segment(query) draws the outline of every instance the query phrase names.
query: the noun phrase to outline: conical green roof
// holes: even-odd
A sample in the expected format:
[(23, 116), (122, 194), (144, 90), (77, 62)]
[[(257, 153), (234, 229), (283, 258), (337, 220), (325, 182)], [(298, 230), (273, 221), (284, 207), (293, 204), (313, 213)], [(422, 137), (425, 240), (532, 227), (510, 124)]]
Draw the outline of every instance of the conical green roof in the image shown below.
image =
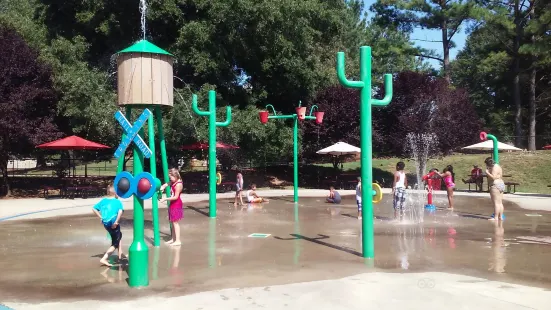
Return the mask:
[(133, 45), (125, 49), (121, 50), (118, 54), (123, 53), (144, 53), (159, 54), (173, 56), (173, 55), (157, 46), (150, 42), (146, 40), (140, 40)]

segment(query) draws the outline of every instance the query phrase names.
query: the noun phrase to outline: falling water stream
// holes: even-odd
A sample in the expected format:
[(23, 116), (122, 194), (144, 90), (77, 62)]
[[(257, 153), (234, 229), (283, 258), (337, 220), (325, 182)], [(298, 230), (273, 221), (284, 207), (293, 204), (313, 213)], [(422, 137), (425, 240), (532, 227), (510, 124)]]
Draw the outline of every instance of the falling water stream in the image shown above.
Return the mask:
[[(199, 135), (194, 119), (192, 115), (191, 107), (187, 104), (179, 89), (175, 88), (174, 89), (186, 107), (187, 109), (188, 114), (190, 118), (195, 131), (195, 134), (199, 140)], [(191, 93), (191, 90), (187, 84), (180, 78), (176, 76), (173, 77), (181, 81), (190, 91)]]
[(424, 206), (427, 200), (427, 193), (424, 187), (422, 178), (426, 172), (426, 166), (429, 156), (433, 151), (437, 141), (437, 136), (434, 134), (420, 134), (408, 133), (407, 137), (407, 143), (406, 148), (409, 153), (415, 162), (416, 174), (417, 179), (412, 190), (409, 191), (408, 200), (408, 207), (405, 215), (406, 219), (414, 223), (420, 223), (424, 221)]
[(147, 5), (146, 0), (140, 0), (140, 4), (139, 8), (141, 13), (141, 27), (143, 39), (145, 40), (146, 36), (146, 18), (147, 10), (148, 6)]

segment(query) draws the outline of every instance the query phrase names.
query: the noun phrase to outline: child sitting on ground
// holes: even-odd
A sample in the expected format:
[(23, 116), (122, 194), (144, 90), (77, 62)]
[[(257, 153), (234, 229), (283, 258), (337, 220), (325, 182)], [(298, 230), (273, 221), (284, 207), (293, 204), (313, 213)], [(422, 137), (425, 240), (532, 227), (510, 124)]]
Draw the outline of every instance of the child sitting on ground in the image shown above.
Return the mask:
[(339, 193), (337, 192), (333, 186), (331, 186), (328, 198), (327, 197), (326, 202), (330, 203), (339, 204), (341, 203), (341, 197)]
[(116, 250), (118, 249), (119, 262), (122, 258), (122, 248), (121, 250), (122, 242), (121, 243), (122, 235), (119, 222), (123, 212), (123, 205), (116, 195), (113, 184), (110, 184), (107, 189), (108, 197), (104, 198), (93, 207), (93, 211), (101, 220), (104, 227), (108, 232), (111, 238), (111, 245), (101, 259), (100, 263), (109, 267), (113, 266), (108, 260), (109, 256)]
[(255, 185), (254, 183), (250, 185), (250, 189), (248, 190), (246, 194), (248, 202), (251, 203), (255, 203), (268, 202), (268, 199), (259, 197), (256, 193), (256, 183)]

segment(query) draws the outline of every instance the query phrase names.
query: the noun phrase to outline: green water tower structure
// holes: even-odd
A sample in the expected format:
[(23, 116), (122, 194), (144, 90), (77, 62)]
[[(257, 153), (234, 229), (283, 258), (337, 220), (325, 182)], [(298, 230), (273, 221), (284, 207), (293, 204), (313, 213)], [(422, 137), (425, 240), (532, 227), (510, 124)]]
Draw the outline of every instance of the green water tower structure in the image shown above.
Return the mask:
[[(129, 286), (134, 287), (148, 286), (149, 282), (148, 273), (148, 247), (144, 238), (144, 199), (152, 198), (153, 244), (157, 248), (160, 244), (158, 202), (158, 191), (161, 181), (157, 178), (156, 165), (155, 120), (159, 137), (160, 155), (162, 160), (163, 176), (163, 182), (169, 183), (167, 154), (162, 119), (162, 111), (169, 109), (173, 106), (173, 55), (146, 40), (140, 40), (131, 46), (117, 53), (117, 74), (118, 106), (125, 109), (125, 115), (120, 110), (115, 114), (115, 118), (122, 127), (124, 131), (121, 142), (115, 153), (118, 163), (117, 176), (115, 180), (115, 188), (119, 196), (125, 198), (133, 197), (134, 216), (133, 221), (133, 241), (129, 250)], [(128, 171), (123, 171), (125, 150), (130, 146), (132, 147), (133, 167), (131, 175)], [(150, 172), (144, 172), (144, 158), (149, 158)], [(140, 116), (132, 122), (132, 112), (141, 111)], [(147, 128), (147, 141), (145, 131), (142, 126)], [(171, 188), (167, 188), (168, 196)]]

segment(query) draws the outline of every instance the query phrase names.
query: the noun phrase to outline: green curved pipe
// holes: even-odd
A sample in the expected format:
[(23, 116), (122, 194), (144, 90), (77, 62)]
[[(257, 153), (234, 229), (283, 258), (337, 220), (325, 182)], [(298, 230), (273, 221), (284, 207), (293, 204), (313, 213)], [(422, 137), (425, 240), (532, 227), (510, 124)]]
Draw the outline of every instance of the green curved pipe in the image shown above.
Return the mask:
[(487, 139), (492, 140), (493, 144), (493, 159), (496, 164), (499, 164), (499, 159), (498, 146), (498, 142), (497, 138), (493, 135), (491, 134), (487, 134)]
[(364, 86), (364, 82), (362, 81), (350, 81), (346, 78), (345, 67), (345, 56), (344, 52), (338, 52), (337, 55), (337, 76), (340, 83), (345, 86), (349, 88), (363, 88)]
[(311, 108), (309, 116), (312, 117), (312, 114), (314, 110), (315, 107), (316, 110), (320, 110), (319, 109), (317, 105), (313, 105)]
[(272, 106), (274, 105), (269, 104), (267, 105), (266, 106), (267, 111), (269, 106), (271, 108), (274, 115), (275, 117), (277, 114), (274, 107)]
[(390, 74), (385, 74), (384, 77), (384, 84), (385, 94), (384, 98), (380, 100), (378, 99), (372, 99), (372, 105), (375, 106), (385, 106), (389, 104), (392, 98), (393, 91), (392, 80), (392, 75)]

